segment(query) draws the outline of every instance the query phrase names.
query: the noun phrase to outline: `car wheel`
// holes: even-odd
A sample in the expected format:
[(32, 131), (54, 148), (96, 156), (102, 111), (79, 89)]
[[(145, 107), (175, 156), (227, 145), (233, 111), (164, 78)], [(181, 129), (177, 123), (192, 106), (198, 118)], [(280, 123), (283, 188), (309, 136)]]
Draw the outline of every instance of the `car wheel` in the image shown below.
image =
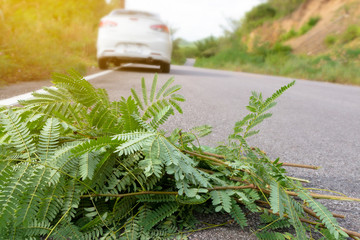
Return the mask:
[(170, 71), (170, 64), (168, 63), (163, 63), (160, 65), (160, 69), (162, 73), (169, 73)]
[(105, 59), (98, 59), (98, 65), (100, 69), (105, 70), (109, 68), (109, 65), (107, 60)]

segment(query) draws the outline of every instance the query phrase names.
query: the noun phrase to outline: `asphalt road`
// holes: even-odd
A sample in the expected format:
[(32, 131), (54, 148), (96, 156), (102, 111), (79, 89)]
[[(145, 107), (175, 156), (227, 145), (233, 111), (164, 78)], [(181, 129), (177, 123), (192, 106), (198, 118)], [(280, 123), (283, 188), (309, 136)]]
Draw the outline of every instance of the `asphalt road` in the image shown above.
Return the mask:
[[(350, 86), (303, 80), (297, 80), (295, 85), (279, 98), (277, 106), (272, 109), (273, 117), (269, 119), (260, 126), (261, 132), (250, 140), (251, 145), (259, 147), (274, 159), (280, 157), (280, 161), (321, 166), (321, 170), (311, 170), (288, 168), (289, 175), (310, 180), (308, 187), (325, 188), (340, 192), (350, 197), (360, 197), (360, 87)], [(242, 118), (247, 112), (245, 107), (252, 90), (261, 91), (266, 98), (282, 86), (292, 81), (293, 79), (244, 73), (194, 68), (190, 66), (172, 66), (171, 74), (159, 74), (160, 84), (174, 75), (176, 84), (182, 85), (181, 93), (187, 100), (182, 106), (185, 113), (171, 118), (165, 128), (170, 129), (176, 127), (186, 129), (199, 125), (208, 124), (214, 127), (212, 134), (201, 140), (201, 144), (214, 145), (219, 142), (226, 141), (227, 136), (232, 130), (235, 122)], [(97, 87), (105, 88), (113, 100), (130, 95), (130, 88), (140, 89), (140, 81), (143, 76), (150, 85), (157, 68), (126, 67), (91, 81)], [(360, 232), (360, 203), (321, 200), (331, 211), (346, 215), (346, 219), (338, 222), (344, 227), (350, 230)], [(192, 239), (249, 239), (248, 235), (242, 235), (236, 229), (224, 228), (214, 233), (198, 235)], [(231, 231), (235, 231), (231, 237), (226, 237)]]

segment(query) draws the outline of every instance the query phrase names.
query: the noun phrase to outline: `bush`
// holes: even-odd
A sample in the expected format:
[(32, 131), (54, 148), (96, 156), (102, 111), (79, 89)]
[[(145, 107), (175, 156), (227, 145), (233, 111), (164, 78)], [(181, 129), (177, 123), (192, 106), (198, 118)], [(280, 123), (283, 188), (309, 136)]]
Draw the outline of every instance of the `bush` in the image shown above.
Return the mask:
[(196, 56), (199, 57), (203, 57), (207, 58), (213, 56), (217, 53), (218, 49), (219, 40), (212, 36), (209, 37), (202, 40), (194, 42), (197, 49), (197, 53)]
[(299, 33), (300, 36), (303, 35), (313, 28), (318, 22), (321, 18), (319, 17), (311, 17), (306, 24), (305, 24), (300, 28)]
[(279, 37), (279, 40), (282, 41), (286, 41), (299, 35), (298, 34), (294, 29), (291, 29), (291, 30), (284, 34)]
[(276, 15), (276, 9), (271, 6), (270, 4), (266, 3), (259, 5), (255, 7), (247, 13), (246, 14), (243, 23), (241, 27), (244, 31), (248, 32), (257, 27), (262, 25), (264, 22), (274, 18)]
[(305, 1), (303, 0), (268, 0), (268, 4), (270, 4), (273, 8), (277, 10), (277, 17), (281, 17), (286, 16), (290, 14), (299, 7), (299, 5), (303, 3)]
[(327, 35), (324, 40), (324, 44), (328, 47), (332, 46), (333, 45), (337, 42), (338, 38), (338, 37), (332, 34), (331, 35)]
[(347, 43), (359, 37), (360, 35), (360, 28), (356, 25), (350, 25), (346, 30), (341, 36), (341, 42), (343, 43)]
[(360, 60), (359, 58), (360, 54), (360, 49), (358, 48), (354, 48), (356, 49), (346, 49), (346, 55), (349, 59), (353, 60), (358, 59), (356, 60)]
[(172, 59), (171, 57), (172, 64), (174, 64), (183, 65), (186, 61), (186, 57), (183, 51), (180, 46), (180, 41), (181, 43), (182, 39), (178, 38), (174, 40), (173, 41), (173, 42)]
[(269, 42), (268, 44), (266, 41), (266, 43), (262, 43), (258, 45), (255, 45), (253, 52), (256, 54), (265, 58), (271, 55), (287, 55), (291, 53), (292, 52), (292, 48), (289, 46), (283, 45), (282, 43), (278, 42), (276, 42), (272, 47)]

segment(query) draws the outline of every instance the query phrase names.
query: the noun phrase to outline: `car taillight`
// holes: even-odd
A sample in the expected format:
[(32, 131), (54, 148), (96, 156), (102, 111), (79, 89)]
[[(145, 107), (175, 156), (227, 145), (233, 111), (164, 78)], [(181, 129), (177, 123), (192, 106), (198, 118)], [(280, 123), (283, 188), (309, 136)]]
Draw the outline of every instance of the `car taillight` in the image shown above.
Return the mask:
[(150, 28), (156, 31), (160, 32), (164, 32), (169, 33), (169, 30), (167, 26), (165, 25), (154, 25), (150, 26)]
[(117, 26), (117, 23), (113, 21), (105, 20), (101, 21), (100, 22), (99, 27), (113, 27)]

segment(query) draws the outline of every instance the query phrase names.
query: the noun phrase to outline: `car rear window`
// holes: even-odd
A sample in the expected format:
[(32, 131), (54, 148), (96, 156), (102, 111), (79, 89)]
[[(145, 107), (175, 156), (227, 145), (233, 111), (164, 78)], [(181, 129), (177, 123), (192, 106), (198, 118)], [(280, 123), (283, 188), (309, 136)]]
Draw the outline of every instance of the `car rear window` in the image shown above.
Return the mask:
[(156, 15), (151, 13), (138, 11), (128, 10), (122, 10), (118, 9), (120, 10), (115, 10), (110, 13), (110, 16), (125, 16), (123, 15), (137, 16), (154, 17), (159, 17)]

